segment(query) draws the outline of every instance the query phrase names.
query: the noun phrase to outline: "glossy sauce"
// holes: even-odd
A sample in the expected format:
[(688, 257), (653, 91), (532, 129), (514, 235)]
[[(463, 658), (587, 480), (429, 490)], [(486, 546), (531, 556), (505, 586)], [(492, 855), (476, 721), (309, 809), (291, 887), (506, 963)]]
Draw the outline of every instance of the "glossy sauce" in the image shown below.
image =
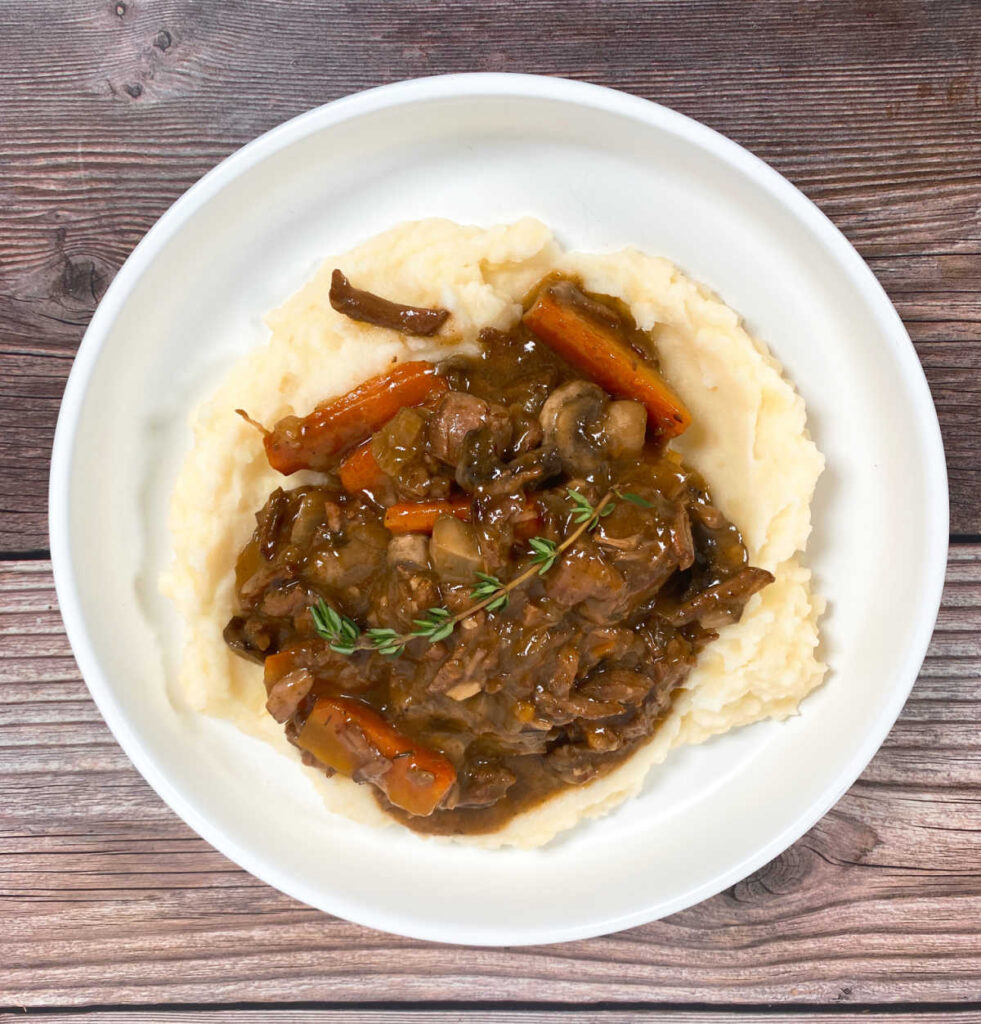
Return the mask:
[[(490, 832), (562, 788), (584, 784), (618, 766), (652, 736), (703, 647), (714, 639), (718, 625), (737, 619), (747, 598), (768, 581), (768, 574), (750, 568), (740, 534), (713, 505), (705, 483), (660, 443), (612, 436), (614, 422), (634, 423), (636, 410), (621, 406), (612, 414), (611, 397), (582, 386), (582, 375), (519, 324), (509, 334), (485, 330), (479, 358), (449, 358), (438, 367), (447, 389), (376, 429), (369, 448), (382, 474), (356, 494), (346, 491), (337, 472), (350, 447), (322, 467), (322, 484), (275, 491), (257, 515), (257, 530), (235, 568), (239, 610), (226, 629), (226, 639), (239, 652), (258, 661), (281, 651), (305, 694), (294, 704), (288, 684), (270, 692), (270, 710), (286, 715), (286, 734), (296, 743), (320, 699), (355, 701), (376, 713), (408, 741), (451, 765), (456, 778), (430, 814), (414, 814), (389, 802), (382, 783), (392, 762), (364, 756), (353, 777), (370, 784), (383, 807), (413, 830), (432, 833)], [(576, 528), (570, 486), (594, 503), (611, 490), (637, 496), (639, 505), (623, 498), (549, 570), (511, 593), (508, 607), (470, 617), (439, 643), (413, 638), (398, 659), (367, 651), (339, 655), (317, 633), (309, 607), (322, 599), (364, 628), (384, 627), (405, 633), (429, 607), (445, 606), (453, 615), (472, 604), (473, 567), (508, 581), (530, 566), (529, 535), (560, 543)], [(456, 502), (455, 526), (438, 526), (432, 537), (386, 529), (386, 509), (422, 502)], [(603, 305), (630, 345), (652, 351), (623, 308), (602, 297), (589, 297)], [(558, 394), (554, 433), (542, 430), (551, 415), (545, 401)], [(329, 757), (315, 758), (308, 743), (304, 755), (330, 772)], [(580, 388), (580, 407), (558, 400)], [(367, 736), (355, 729), (354, 747)]]

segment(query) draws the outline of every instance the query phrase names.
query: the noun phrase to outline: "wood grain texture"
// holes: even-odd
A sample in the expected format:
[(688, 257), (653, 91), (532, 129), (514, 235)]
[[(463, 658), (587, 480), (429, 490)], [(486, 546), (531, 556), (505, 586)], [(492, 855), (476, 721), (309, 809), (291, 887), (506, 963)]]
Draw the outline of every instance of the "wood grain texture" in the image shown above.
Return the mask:
[[(648, 1024), (724, 1024), (728, 1021), (740, 1024), (773, 1024), (774, 1014), (764, 1011), (662, 1010), (608, 1010), (580, 1009), (536, 1011), (524, 1009), (436, 1010), (359, 1010), (337, 1009), (326, 1010), (286, 1009), (174, 1011), (155, 1011), (153, 1019), (172, 1024), (339, 1024)], [(981, 1024), (981, 1011), (944, 1009), (933, 1011), (878, 1013), (871, 1019), (880, 1024)], [(80, 1014), (83, 1024), (147, 1024), (146, 1012), (127, 1010), (97, 1011)], [(780, 1024), (823, 1024), (829, 1019), (826, 1013), (797, 1011), (779, 1014)], [(79, 1019), (79, 1015), (54, 1012), (31, 1015), (27, 1020), (33, 1024), (68, 1024)], [(833, 1015), (834, 1024), (869, 1024), (869, 1013), (845, 1011)], [(0, 1023), (26, 1020), (22, 1014), (0, 1012)]]
[(44, 550), (47, 463), (61, 390), (82, 332), (113, 274), (146, 230), (180, 193), (237, 146), (299, 112), (357, 89), (418, 75), (470, 70), (527, 71), (591, 80), (662, 102), (715, 127), (769, 161), (823, 208), (873, 265), (908, 325), (932, 387), (943, 427), (951, 477), (952, 527), (956, 534), (981, 534), (981, 299), (981, 18), (974, 0), (766, 0), (596, 0), (572, 5), (565, 0), (430, 0), (311, 0), (198, 3), (187, 0), (35, 0), (30, 4), (0, 0), (0, 552)]
[(443, 1001), (750, 1005), (764, 1003), (860, 1004), (977, 1001), (981, 991), (981, 546), (952, 548), (942, 611), (925, 665), (906, 709), (874, 761), (838, 806), (785, 854), (719, 896), (665, 920), (607, 937), (544, 947), (498, 949), (444, 947), (380, 934), (308, 909), (242, 872), (187, 829), (149, 789), (110, 736), (81, 683), (61, 627), (47, 562), (0, 562), (0, 1007), (269, 1001), (351, 1003)]

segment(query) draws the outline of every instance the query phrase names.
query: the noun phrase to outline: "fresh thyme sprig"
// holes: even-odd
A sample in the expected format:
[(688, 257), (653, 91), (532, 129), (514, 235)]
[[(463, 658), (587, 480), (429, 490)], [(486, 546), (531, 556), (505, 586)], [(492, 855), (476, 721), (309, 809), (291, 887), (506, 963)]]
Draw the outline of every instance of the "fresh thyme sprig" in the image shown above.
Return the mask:
[(538, 573), (542, 576), (551, 569), (558, 556), (558, 550), (557, 543), (551, 539), (540, 537), (533, 537), (528, 541), (532, 552), (532, 562), (539, 566)]
[(446, 638), (452, 633), (455, 623), (451, 618), (449, 610), (443, 607), (433, 607), (427, 610), (422, 619), (412, 620), (416, 628), (408, 636), (413, 637), (423, 637), (428, 639), (430, 643), (435, 643)]
[(376, 627), (365, 630), (365, 635), (378, 653), (387, 656), (397, 657), (404, 649), (405, 643), (395, 629)]
[(323, 639), (327, 640), (332, 650), (345, 655), (353, 654), (358, 647), (361, 633), (360, 629), (351, 618), (341, 615), (322, 599), (309, 609), (316, 631)]
[(566, 493), (573, 506), (572, 518), (578, 527), (560, 543), (547, 538), (535, 537), (529, 540), (530, 566), (507, 583), (492, 574), (477, 572), (470, 594), (473, 604), (454, 615), (445, 607), (430, 607), (421, 618), (413, 620), (414, 629), (406, 634), (387, 627), (372, 627), (362, 632), (353, 620), (339, 613), (321, 598), (310, 610), (316, 632), (337, 653), (348, 656), (360, 650), (373, 650), (383, 655), (397, 658), (412, 639), (423, 638), (433, 644), (448, 638), (459, 623), (483, 610), (494, 612), (507, 607), (511, 592), (536, 575), (545, 575), (560, 557), (585, 533), (594, 529), (601, 519), (613, 512), (617, 498), (621, 497), (641, 507), (654, 507), (647, 500), (629, 492), (609, 491), (594, 507), (580, 491), (569, 488)]
[(394, 629), (387, 627), (373, 627), (362, 631), (353, 620), (340, 614), (322, 598), (310, 608), (315, 630), (320, 637), (328, 641), (330, 648), (340, 654), (348, 656), (359, 650), (374, 650), (385, 656), (399, 656), (407, 643), (412, 638), (425, 638), (434, 643), (449, 636), (454, 627), (449, 611), (441, 607), (429, 608), (421, 619), (412, 620), (415, 627), (409, 634), (400, 634)]
[(505, 608), (509, 601), (509, 595), (505, 590), (505, 585), (498, 577), (478, 571), (474, 574), (477, 581), (470, 591), (471, 600), (480, 601), (488, 597), (492, 599), (490, 603), (485, 606), (488, 611), (496, 611)]
[(602, 499), (598, 507), (594, 507), (580, 491), (567, 487), (567, 494), (574, 507), (572, 515), (573, 521), (579, 524), (585, 524), (588, 530), (595, 528), (600, 518), (609, 515), (614, 510), (615, 504), (613, 500), (614, 492), (610, 493)]

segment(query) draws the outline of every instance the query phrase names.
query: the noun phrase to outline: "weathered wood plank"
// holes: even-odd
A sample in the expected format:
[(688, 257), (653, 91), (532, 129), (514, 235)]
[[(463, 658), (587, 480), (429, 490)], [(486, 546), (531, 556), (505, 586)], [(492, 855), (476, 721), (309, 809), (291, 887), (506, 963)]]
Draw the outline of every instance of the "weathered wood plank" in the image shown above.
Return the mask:
[[(777, 1019), (783, 1024), (821, 1024), (829, 1019), (828, 1013), (801, 1011), (775, 1015), (769, 1011), (657, 1010), (607, 1010), (585, 1009), (534, 1010), (520, 1009), (440, 1010), (343, 1010), (271, 1009), (258, 1010), (154, 1010), (154, 1019), (169, 1024), (291, 1024), (646, 1024), (724, 1024), (729, 1021), (744, 1024), (772, 1024)], [(874, 1021), (881, 1024), (981, 1024), (981, 1011), (953, 1009), (875, 1014)], [(113, 1010), (84, 1013), (85, 1024), (144, 1024), (148, 1017), (144, 1011)], [(56, 1012), (31, 1014), (29, 1020), (38, 1024), (68, 1024), (79, 1017), (76, 1013)], [(834, 1024), (869, 1024), (868, 1012), (846, 1011), (833, 1013)], [(0, 1013), (0, 1022), (24, 1020), (23, 1015)]]
[(728, 891), (680, 914), (618, 935), (549, 947), (506, 949), (450, 948), (383, 935), (304, 908), (242, 872), (189, 831), (152, 793), (117, 747), (83, 688), (60, 624), (47, 562), (0, 563), (0, 917), (0, 1004), (38, 1006), (264, 1001), (439, 1001), (699, 1004), (957, 1002), (978, 1000), (981, 986), (981, 546), (952, 548), (943, 607), (923, 671), (905, 711), (879, 754), (841, 803), (789, 851)]
[(706, 122), (764, 157), (817, 201), (873, 264), (910, 327), (937, 401), (951, 470), (952, 528), (956, 534), (981, 534), (981, 401), (976, 383), (981, 365), (981, 19), (972, 0), (891, 0), (743, 3), (738, 0), (619, 1), (591, 4), (589, 16), (564, 0), (488, 0), (478, 5), (451, 0), (380, 0), (277, 3), (267, 0), (220, 5), (164, 0), (150, 4), (102, 0), (71, 4), (41, 0), (29, 6), (0, 2), (0, 504), (0, 552), (45, 549), (46, 464), (61, 390), (82, 331), (112, 276), (144, 232), (179, 194), (235, 147), (302, 110), (355, 90), (416, 75), (469, 70), (520, 70), (587, 79), (652, 98)]

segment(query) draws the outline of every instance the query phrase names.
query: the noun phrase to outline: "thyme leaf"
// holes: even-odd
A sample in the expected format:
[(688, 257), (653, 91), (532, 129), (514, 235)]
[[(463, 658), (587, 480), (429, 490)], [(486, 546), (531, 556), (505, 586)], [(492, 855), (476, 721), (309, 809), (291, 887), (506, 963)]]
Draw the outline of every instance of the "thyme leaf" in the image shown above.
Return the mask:
[(376, 627), (365, 630), (365, 635), (369, 638), (374, 648), (379, 653), (386, 656), (397, 657), (404, 651), (405, 641), (394, 629), (386, 627)]
[(504, 585), (500, 579), (496, 576), (477, 571), (475, 577), (477, 581), (472, 588), (470, 594), (472, 600), (479, 601), (487, 597), (492, 597), (499, 591), (503, 589)]
[(322, 598), (309, 609), (317, 634), (328, 643), (332, 650), (343, 655), (351, 655), (358, 648), (361, 634), (360, 629), (352, 619), (339, 613)]
[(434, 607), (428, 609), (422, 618), (413, 620), (415, 628), (406, 638), (419, 637), (428, 639), (431, 644), (438, 642), (448, 637), (453, 631), (458, 620), (451, 617), (448, 609), (441, 607)]
[(551, 569), (557, 557), (557, 543), (547, 538), (541, 537), (534, 537), (529, 540), (529, 546), (532, 552), (532, 562), (539, 566), (538, 574), (543, 575)]
[(632, 492), (618, 491), (617, 493), (619, 497), (643, 509), (649, 509), (654, 507), (654, 503)]
[(571, 488), (567, 488), (567, 495), (573, 506), (572, 518), (575, 523), (585, 526), (588, 531), (594, 529), (600, 518), (607, 516), (612, 513), (615, 507), (614, 492), (611, 492), (601, 500), (598, 507), (594, 507), (590, 501), (578, 490)]

